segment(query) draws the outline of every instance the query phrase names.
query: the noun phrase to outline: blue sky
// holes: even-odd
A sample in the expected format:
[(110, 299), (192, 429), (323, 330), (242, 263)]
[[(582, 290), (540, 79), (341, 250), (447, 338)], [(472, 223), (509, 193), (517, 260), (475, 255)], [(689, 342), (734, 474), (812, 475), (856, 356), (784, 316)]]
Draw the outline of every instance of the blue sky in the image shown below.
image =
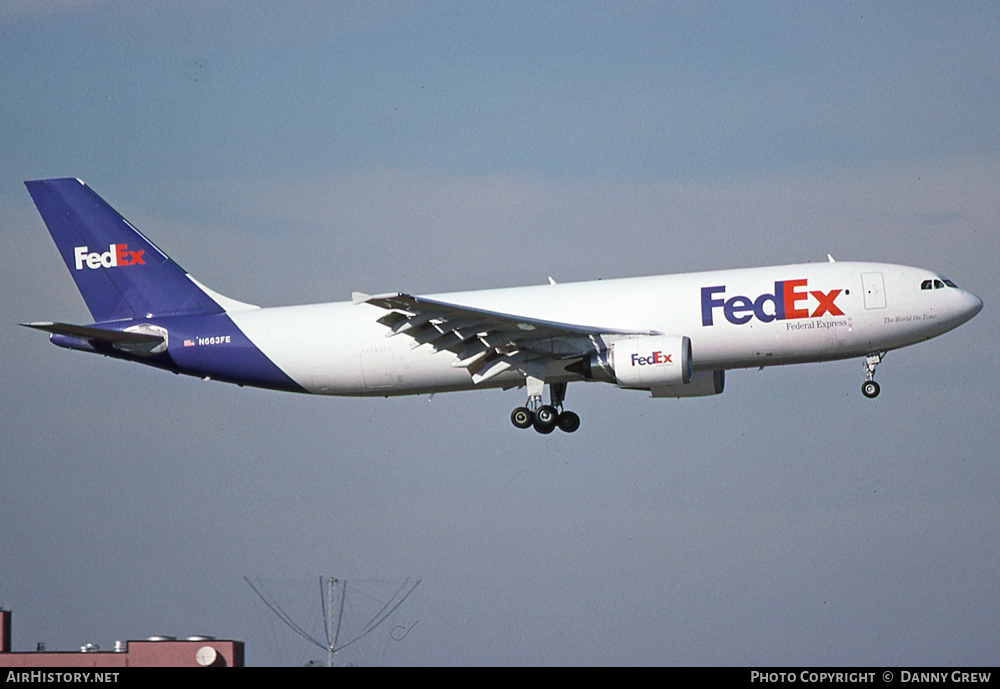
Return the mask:
[[(0, 3), (0, 195), (3, 340), (0, 489), (0, 603), (15, 610), (15, 648), (69, 648), (155, 634), (210, 634), (244, 639), (251, 664), (299, 664), (318, 655), (274, 622), (241, 578), (423, 578), (398, 622), (418, 623), (402, 642), (374, 639), (346, 661), (397, 664), (996, 664), (998, 631), (997, 374), (995, 261), (1000, 189), (1000, 10), (995, 3), (241, 3), (67, 2)], [(725, 395), (706, 400), (655, 400), (597, 385), (571, 387), (567, 403), (584, 418), (575, 436), (517, 433), (506, 419), (520, 391), (381, 400), (310, 398), (210, 384), (57, 349), (15, 323), (48, 319), (83, 322), (87, 313), (22, 185), (25, 178), (79, 176), (200, 280), (228, 296), (266, 305), (349, 299), (351, 290), (429, 292), (769, 264), (838, 258), (895, 262), (937, 269), (985, 299), (978, 318), (939, 340), (890, 354), (879, 369), (882, 397), (862, 399), (860, 361), (731, 373)]]

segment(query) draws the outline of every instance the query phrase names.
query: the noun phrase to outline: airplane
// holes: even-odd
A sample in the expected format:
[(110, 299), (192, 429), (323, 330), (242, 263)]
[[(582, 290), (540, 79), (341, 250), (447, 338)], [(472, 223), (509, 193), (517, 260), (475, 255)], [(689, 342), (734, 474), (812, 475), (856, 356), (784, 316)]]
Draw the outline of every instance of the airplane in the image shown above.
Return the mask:
[(263, 308), (222, 296), (193, 278), (79, 179), (67, 178), (24, 182), (94, 320), (89, 326), (47, 321), (20, 324), (46, 332), (57, 346), (138, 362), (180, 374), (248, 386), (323, 395), (390, 396), (492, 388), (525, 388), (528, 400), (510, 413), (513, 426), (548, 434), (556, 428), (571, 433), (581, 426), (578, 414), (563, 408), (569, 382), (604, 382), (664, 399), (722, 394), (726, 370), (863, 357), (863, 396), (874, 399), (880, 391), (874, 372), (887, 352), (944, 334), (975, 316), (983, 306), (980, 298), (937, 273), (925, 269), (881, 263), (824, 262), (570, 283), (559, 283), (420, 296), (399, 292), (372, 295), (356, 292), (345, 302)]

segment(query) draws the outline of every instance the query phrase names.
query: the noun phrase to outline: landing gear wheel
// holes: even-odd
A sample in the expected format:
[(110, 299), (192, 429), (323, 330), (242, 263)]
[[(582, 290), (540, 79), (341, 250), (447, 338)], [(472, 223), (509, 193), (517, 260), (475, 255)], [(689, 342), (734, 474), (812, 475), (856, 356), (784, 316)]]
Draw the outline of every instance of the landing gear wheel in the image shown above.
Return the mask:
[(565, 411), (558, 415), (557, 424), (561, 431), (568, 433), (572, 433), (579, 429), (581, 423), (580, 418), (576, 413), (569, 411)]
[(878, 383), (872, 380), (863, 383), (861, 390), (863, 395), (868, 398), (874, 398), (878, 396), (880, 392), (880, 387)]
[(552, 433), (555, 429), (555, 425), (550, 425), (548, 426), (540, 424), (536, 418), (534, 423), (534, 427), (537, 433), (545, 435)]
[(511, 414), (511, 421), (514, 426), (521, 429), (526, 429), (532, 426), (535, 416), (527, 407), (518, 407), (513, 410)]
[(534, 427), (536, 431), (542, 434), (546, 434), (550, 433), (555, 429), (558, 418), (558, 413), (554, 407), (547, 405), (543, 405), (537, 409), (534, 415)]

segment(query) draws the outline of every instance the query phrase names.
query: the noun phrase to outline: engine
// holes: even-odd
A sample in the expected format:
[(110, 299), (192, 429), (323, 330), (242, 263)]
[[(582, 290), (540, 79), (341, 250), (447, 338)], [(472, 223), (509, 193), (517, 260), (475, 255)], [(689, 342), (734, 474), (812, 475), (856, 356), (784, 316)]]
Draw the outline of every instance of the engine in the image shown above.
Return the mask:
[(682, 336), (643, 336), (620, 339), (612, 343), (607, 351), (595, 354), (575, 367), (569, 368), (591, 380), (613, 382), (621, 388), (650, 390), (653, 397), (689, 397), (719, 394), (724, 390), (724, 371), (694, 371), (690, 337)]
[(621, 339), (611, 344), (610, 357), (617, 384), (621, 387), (646, 389), (656, 387), (687, 384), (690, 380), (692, 373), (691, 343), (689, 337), (653, 336)]

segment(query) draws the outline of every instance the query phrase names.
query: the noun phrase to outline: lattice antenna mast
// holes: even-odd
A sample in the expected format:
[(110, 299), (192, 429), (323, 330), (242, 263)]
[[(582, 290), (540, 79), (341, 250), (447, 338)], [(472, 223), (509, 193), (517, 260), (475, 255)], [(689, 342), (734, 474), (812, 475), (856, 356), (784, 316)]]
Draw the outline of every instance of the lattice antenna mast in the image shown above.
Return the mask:
[[(355, 643), (372, 632), (394, 612), (413, 592), (422, 581), (418, 579), (413, 583), (408, 577), (393, 595), (368, 622), (357, 636), (342, 644), (339, 641), (346, 599), (347, 581), (342, 582), (334, 577), (320, 578), (320, 587), (321, 607), (324, 619), (325, 644), (309, 634), (288, 615), (269, 592), (263, 591), (263, 587), (258, 579), (258, 587), (248, 578), (244, 577), (245, 581), (272, 612), (291, 629), (304, 639), (326, 651), (328, 667), (335, 667), (335, 654), (340, 650)], [(342, 583), (339, 599), (337, 593), (337, 583)], [(329, 601), (324, 601), (325, 596)]]
[[(337, 644), (339, 636), (343, 614), (343, 594), (338, 607), (337, 590), (338, 579), (331, 577), (327, 580), (328, 586), (329, 608), (329, 614), (327, 615), (326, 628), (328, 644), (328, 667), (335, 667), (335, 655), (338, 648)], [(344, 583), (344, 593), (346, 593), (346, 580)], [(322, 580), (321, 578), (321, 597), (322, 595)]]

